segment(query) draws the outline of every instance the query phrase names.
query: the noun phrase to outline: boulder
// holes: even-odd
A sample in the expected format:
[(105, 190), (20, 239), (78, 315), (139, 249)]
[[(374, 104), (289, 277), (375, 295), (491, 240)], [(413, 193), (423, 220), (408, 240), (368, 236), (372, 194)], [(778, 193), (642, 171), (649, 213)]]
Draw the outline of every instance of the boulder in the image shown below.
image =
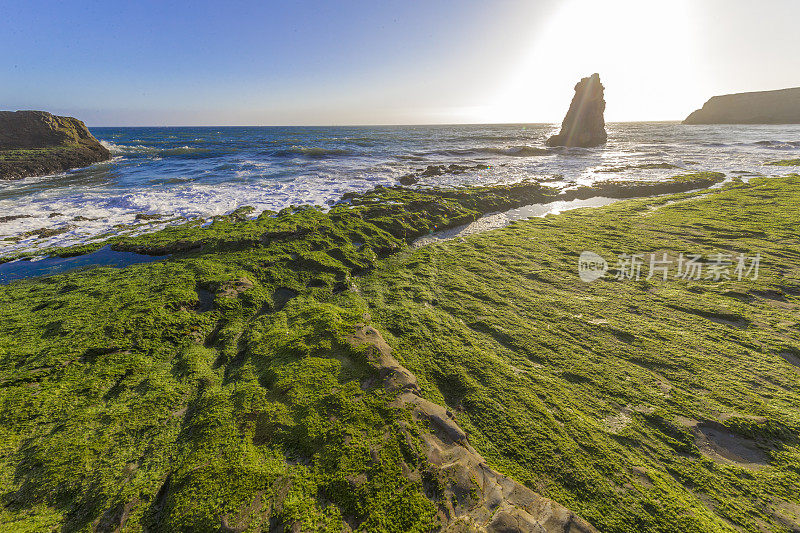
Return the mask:
[(741, 93), (715, 96), (708, 100), (702, 108), (691, 113), (682, 123), (687, 124), (789, 124), (800, 123), (800, 87), (778, 90)]
[(46, 175), (84, 166), (109, 159), (112, 154), (96, 140), (82, 121), (69, 117), (56, 116), (42, 111), (0, 111), (0, 180), (18, 179), (29, 176)]
[(560, 133), (549, 138), (547, 142), (547, 146), (590, 147), (597, 146), (605, 143), (607, 139), (604, 118), (605, 103), (604, 96), (604, 88), (600, 81), (599, 74), (595, 73), (588, 77), (582, 79), (575, 85), (575, 93), (567, 113), (563, 121)]

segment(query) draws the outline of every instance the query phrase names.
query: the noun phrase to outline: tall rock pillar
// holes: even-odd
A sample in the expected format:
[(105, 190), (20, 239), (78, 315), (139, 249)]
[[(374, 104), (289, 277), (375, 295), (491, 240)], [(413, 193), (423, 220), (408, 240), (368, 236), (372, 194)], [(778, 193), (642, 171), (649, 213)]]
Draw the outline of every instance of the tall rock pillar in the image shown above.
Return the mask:
[(547, 141), (547, 146), (588, 147), (598, 146), (607, 142), (607, 135), (605, 129), (604, 113), (605, 107), (604, 88), (600, 81), (599, 74), (595, 73), (588, 77), (582, 79), (575, 85), (575, 93), (567, 113), (563, 121), (560, 133), (550, 137)]

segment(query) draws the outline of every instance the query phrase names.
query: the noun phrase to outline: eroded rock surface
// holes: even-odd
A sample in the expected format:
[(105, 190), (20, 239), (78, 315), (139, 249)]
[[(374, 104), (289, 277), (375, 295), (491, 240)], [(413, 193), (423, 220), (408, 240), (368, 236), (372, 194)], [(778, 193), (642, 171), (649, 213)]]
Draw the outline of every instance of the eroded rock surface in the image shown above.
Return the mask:
[(587, 147), (599, 146), (607, 141), (607, 134), (605, 130), (604, 113), (605, 107), (604, 88), (600, 81), (599, 74), (595, 73), (588, 77), (582, 79), (575, 85), (575, 93), (567, 113), (563, 121), (560, 133), (549, 138), (547, 142), (548, 146)]
[(489, 467), (485, 460), (470, 444), (467, 434), (458, 424), (453, 414), (447, 409), (422, 397), (415, 376), (392, 356), (390, 346), (375, 328), (364, 323), (359, 323), (349, 341), (355, 346), (367, 345), (368, 361), (383, 379), (383, 387), (398, 394), (393, 406), (410, 408), (413, 418), (424, 423), (430, 430), (420, 435), (426, 447), (425, 453), (429, 463), (439, 474), (443, 495), (439, 511), (439, 520), (443, 531), (449, 533), (483, 532), (494, 533), (547, 533), (551, 532), (580, 533), (596, 532), (594, 527), (565, 507), (540, 495)]

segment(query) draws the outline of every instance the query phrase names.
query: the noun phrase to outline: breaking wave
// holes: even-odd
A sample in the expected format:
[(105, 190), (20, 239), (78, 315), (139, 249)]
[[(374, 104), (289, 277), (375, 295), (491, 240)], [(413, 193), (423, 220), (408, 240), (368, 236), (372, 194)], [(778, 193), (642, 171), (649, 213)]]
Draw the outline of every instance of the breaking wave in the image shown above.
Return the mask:
[[(716, 170), (731, 175), (796, 173), (793, 167), (764, 167), (765, 163), (800, 151), (800, 126), (687, 128), (669, 123), (609, 124), (609, 143), (603, 147), (587, 149), (546, 148), (542, 141), (553, 132), (554, 125), (443, 126), (231, 128), (92, 128), (92, 132), (114, 156), (110, 161), (55, 175), (0, 183), (0, 258), (28, 250), (42, 250), (49, 246), (75, 244), (128, 231), (151, 231), (170, 220), (212, 217), (245, 205), (277, 211), (284, 207), (306, 203), (330, 205), (348, 192), (395, 185), (406, 175), (420, 176), (429, 165), (473, 168), (478, 163), (490, 167), (484, 171), (443, 172), (419, 178), (421, 186), (459, 186), (469, 184), (511, 183), (523, 179), (544, 179), (559, 187), (609, 178), (605, 168), (631, 168), (624, 174), (632, 179), (660, 179), (683, 171)], [(71, 228), (51, 238), (29, 235), (44, 228)], [(135, 218), (140, 214), (162, 215), (145, 226)], [(636, 168), (657, 162), (667, 163), (682, 168)]]
[(769, 140), (763, 140), (753, 143), (757, 146), (759, 146), (777, 149), (791, 149), (800, 148), (800, 141), (791, 141)]
[(104, 140), (100, 143), (110, 151), (114, 155), (132, 155), (141, 154), (167, 156), (176, 156), (194, 154), (206, 154), (212, 152), (207, 148), (185, 145), (177, 147), (161, 148), (138, 144), (133, 145), (119, 144)]

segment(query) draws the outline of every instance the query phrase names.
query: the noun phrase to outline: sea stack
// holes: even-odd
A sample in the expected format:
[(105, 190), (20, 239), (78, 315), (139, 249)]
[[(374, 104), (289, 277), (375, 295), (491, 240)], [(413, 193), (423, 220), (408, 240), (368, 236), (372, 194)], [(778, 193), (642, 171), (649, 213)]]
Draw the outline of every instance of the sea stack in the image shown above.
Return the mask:
[(700, 109), (693, 112), (684, 120), (683, 124), (795, 124), (800, 123), (800, 87), (777, 90), (731, 94), (711, 97)]
[(70, 117), (56, 116), (44, 111), (0, 111), (0, 180), (11, 180), (31, 176), (46, 175), (84, 166), (109, 159), (111, 154), (89, 131), (83, 121)]
[(575, 85), (575, 93), (567, 113), (563, 121), (560, 133), (550, 137), (547, 141), (547, 146), (588, 147), (598, 146), (607, 142), (607, 134), (605, 130), (604, 113), (605, 108), (604, 89), (597, 72), (582, 79)]

